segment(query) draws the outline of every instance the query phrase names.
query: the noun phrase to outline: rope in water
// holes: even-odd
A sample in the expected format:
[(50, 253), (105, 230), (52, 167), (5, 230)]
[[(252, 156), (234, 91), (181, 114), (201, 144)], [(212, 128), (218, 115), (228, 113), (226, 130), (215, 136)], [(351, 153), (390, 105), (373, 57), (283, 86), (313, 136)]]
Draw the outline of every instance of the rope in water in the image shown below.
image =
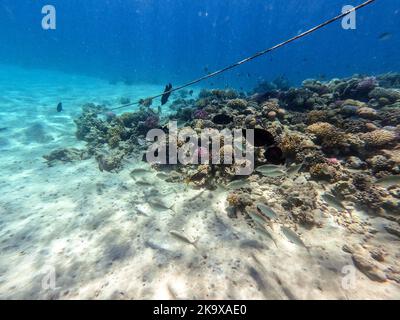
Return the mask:
[[(341, 14), (298, 35), (293, 37), (270, 48), (261, 51), (247, 58), (226, 67), (189, 82), (185, 84), (164, 92), (148, 98), (144, 99), (150, 101), (152, 100), (182, 89), (191, 86), (200, 82), (216, 76), (224, 72), (239, 66), (250, 61), (286, 45), (310, 34), (334, 22), (343, 18), (351, 13), (356, 11), (374, 2), (376, 0), (369, 0)], [(116, 110), (139, 104), (143, 103), (142, 99), (132, 103), (125, 104), (121, 106), (111, 109), (112, 110)]]

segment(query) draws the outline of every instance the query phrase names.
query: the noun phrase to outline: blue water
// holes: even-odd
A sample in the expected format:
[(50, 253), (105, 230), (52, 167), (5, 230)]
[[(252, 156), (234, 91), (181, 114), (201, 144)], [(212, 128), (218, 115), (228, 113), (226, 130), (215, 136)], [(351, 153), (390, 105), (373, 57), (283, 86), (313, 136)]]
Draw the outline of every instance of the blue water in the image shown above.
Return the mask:
[[(362, 1), (316, 0), (161, 0), (42, 0), (30, 1), (0, 0), (0, 63), (20, 65), (27, 68), (43, 68), (98, 77), (113, 81), (123, 79), (133, 83), (163, 83), (170, 81), (175, 85), (204, 74), (206, 70), (212, 71), (250, 55), (257, 51), (271, 46), (340, 13), (343, 5), (357, 5)], [(400, 46), (400, 8), (398, 0), (378, 0), (373, 4), (357, 12), (357, 30), (343, 30), (339, 21), (306, 38), (212, 80), (208, 81), (205, 86), (226, 86), (252, 88), (260, 80), (271, 80), (278, 76), (285, 76), (294, 84), (306, 78), (317, 77), (327, 78), (349, 76), (355, 73), (375, 74), (400, 70), (399, 50)], [(54, 5), (57, 11), (57, 29), (46, 31), (41, 28), (41, 8), (48, 3)], [(390, 39), (380, 40), (382, 33), (390, 33)]]

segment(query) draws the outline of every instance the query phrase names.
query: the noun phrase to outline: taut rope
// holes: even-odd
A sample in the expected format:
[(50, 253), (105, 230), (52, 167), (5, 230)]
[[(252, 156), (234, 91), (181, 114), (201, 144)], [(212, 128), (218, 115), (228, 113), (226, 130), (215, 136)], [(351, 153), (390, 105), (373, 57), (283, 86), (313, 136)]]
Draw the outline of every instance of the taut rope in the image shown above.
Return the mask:
[(334, 22), (343, 18), (349, 14), (358, 10), (374, 2), (376, 0), (369, 0), (341, 14), (318, 25), (298, 35), (293, 37), (270, 48), (261, 51), (247, 58), (226, 67), (189, 82), (185, 84), (164, 92), (148, 98), (131, 103), (120, 106), (110, 110), (116, 110), (128, 107), (134, 105), (141, 104), (143, 101), (157, 99), (165, 94), (169, 94), (171, 93), (193, 85), (208, 79), (216, 76), (224, 72), (239, 66), (250, 61), (286, 45), (310, 34)]

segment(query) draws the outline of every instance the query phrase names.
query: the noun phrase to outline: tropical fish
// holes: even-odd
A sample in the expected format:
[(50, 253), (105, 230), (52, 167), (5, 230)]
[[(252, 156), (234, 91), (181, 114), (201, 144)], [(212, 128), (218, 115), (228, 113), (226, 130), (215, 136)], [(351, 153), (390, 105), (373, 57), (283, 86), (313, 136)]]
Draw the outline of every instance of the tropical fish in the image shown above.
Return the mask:
[(257, 230), (260, 234), (261, 233), (266, 236), (273, 241), (276, 247), (278, 248), (275, 238), (273, 237), (271, 233), (267, 228), (266, 226), (258, 225), (260, 224), (256, 223), (256, 232)]
[(279, 165), (269, 164), (265, 164), (267, 165), (264, 165), (257, 167), (257, 170), (268, 171), (276, 171), (283, 170), (284, 168), (283, 166)]
[(383, 32), (385, 33), (380, 34), (378, 38), (380, 41), (384, 41), (388, 40), (392, 38), (392, 33), (388, 32)]
[(258, 224), (264, 226), (264, 225), (266, 222), (263, 217), (259, 214), (253, 211), (248, 212), (249, 215), (253, 221), (253, 222)]
[(272, 209), (268, 206), (264, 204), (260, 203), (256, 204), (258, 210), (265, 216), (270, 219), (275, 219), (277, 218), (277, 214), (275, 213), (273, 209)]
[(167, 103), (170, 95), (172, 93), (170, 92), (172, 89), (172, 84), (167, 84), (165, 88), (164, 93), (162, 96), (161, 101), (161, 105), (163, 105)]
[(341, 211), (346, 210), (346, 209), (342, 203), (341, 201), (340, 201), (334, 196), (328, 193), (324, 193), (322, 196), (323, 200), (329, 204), (329, 205), (333, 207), (339, 211)]
[(290, 166), (287, 170), (287, 174), (290, 176), (298, 174), (301, 169), (303, 165), (303, 163), (296, 165), (294, 165)]
[(289, 228), (284, 226), (281, 226), (281, 230), (286, 237), (289, 241), (295, 244), (303, 247), (307, 249), (308, 251), (308, 249), (301, 238), (300, 238), (298, 234)]
[(61, 112), (63, 109), (62, 103), (60, 103), (62, 102), (58, 103), (57, 108), (56, 107), (57, 112)]
[(169, 206), (162, 202), (163, 201), (157, 200), (151, 200), (148, 202), (152, 208), (159, 210), (168, 210), (175, 211), (171, 208), (173, 208), (175, 204), (173, 204)]
[(170, 176), (169, 175), (163, 172), (159, 172), (155, 175), (160, 179), (166, 179)]
[(400, 176), (398, 175), (390, 175), (392, 176), (387, 176), (377, 180), (376, 183), (377, 184), (385, 187), (389, 187), (395, 185), (400, 184)]
[(232, 189), (238, 189), (247, 186), (249, 182), (248, 183), (247, 179), (241, 179), (239, 180), (235, 180), (227, 184), (227, 188)]
[(136, 184), (140, 186), (151, 186), (155, 184), (151, 182), (143, 179), (141, 179), (134, 182), (136, 183)]
[(196, 243), (198, 240), (199, 239), (193, 240), (189, 239), (186, 235), (177, 231), (173, 230), (171, 230), (170, 233), (172, 235), (176, 238), (182, 241), (192, 245), (197, 249)]
[(133, 169), (130, 173), (131, 177), (133, 177), (133, 178), (138, 175), (141, 175), (149, 173), (149, 170), (148, 170), (144, 168), (137, 168)]
[(258, 169), (257, 167), (256, 171), (260, 173), (264, 176), (268, 177), (272, 177), (272, 178), (284, 176), (286, 173), (285, 171), (281, 170), (272, 170)]

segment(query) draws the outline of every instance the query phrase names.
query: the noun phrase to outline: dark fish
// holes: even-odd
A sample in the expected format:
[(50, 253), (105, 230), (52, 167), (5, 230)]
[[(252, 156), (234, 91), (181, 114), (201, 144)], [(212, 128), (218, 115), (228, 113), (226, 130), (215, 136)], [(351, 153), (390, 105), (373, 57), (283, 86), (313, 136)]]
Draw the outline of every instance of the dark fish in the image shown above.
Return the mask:
[(9, 128), (5, 127), (1, 127), (0, 129), (0, 133), (1, 131), (5, 131)]
[(164, 93), (162, 96), (161, 101), (161, 105), (163, 105), (167, 103), (170, 95), (171, 94), (170, 90), (172, 90), (172, 84), (167, 84), (165, 88)]
[(62, 102), (58, 103), (57, 108), (57, 112), (61, 112), (63, 109), (62, 103), (60, 103)]
[(229, 124), (233, 122), (233, 118), (231, 116), (224, 114), (218, 114), (214, 116), (212, 121), (216, 124), (221, 125), (225, 125)]
[(392, 33), (388, 32), (383, 32), (385, 33), (380, 34), (378, 38), (379, 38), (380, 41), (384, 41), (388, 40), (392, 38)]
[(190, 90), (189, 92), (189, 96), (190, 94), (192, 97), (193, 93), (193, 90)]

